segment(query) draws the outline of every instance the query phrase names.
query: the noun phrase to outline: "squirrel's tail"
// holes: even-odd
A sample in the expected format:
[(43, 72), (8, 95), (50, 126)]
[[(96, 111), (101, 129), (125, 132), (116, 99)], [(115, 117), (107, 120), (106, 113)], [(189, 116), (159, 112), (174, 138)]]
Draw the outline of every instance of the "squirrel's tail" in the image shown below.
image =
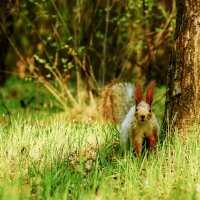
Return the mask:
[(122, 123), (126, 115), (130, 109), (134, 104), (135, 87), (134, 85), (130, 83), (116, 82), (112, 82), (105, 87), (101, 101), (100, 110), (102, 116), (105, 121), (108, 121), (116, 124), (121, 123)]

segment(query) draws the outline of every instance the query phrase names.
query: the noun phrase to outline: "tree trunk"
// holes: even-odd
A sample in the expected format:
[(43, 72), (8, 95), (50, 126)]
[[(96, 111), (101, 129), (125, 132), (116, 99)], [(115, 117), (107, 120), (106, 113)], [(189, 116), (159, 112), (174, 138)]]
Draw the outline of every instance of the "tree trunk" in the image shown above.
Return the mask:
[(168, 74), (168, 87), (167, 91), (165, 112), (164, 123), (164, 128), (166, 131), (166, 127), (172, 127), (179, 130), (180, 134), (184, 134), (186, 129), (195, 123), (199, 126), (200, 104), (200, 0), (176, 0), (177, 14), (176, 23), (176, 27), (174, 39), (174, 45), (171, 56), (170, 60), (170, 64)]

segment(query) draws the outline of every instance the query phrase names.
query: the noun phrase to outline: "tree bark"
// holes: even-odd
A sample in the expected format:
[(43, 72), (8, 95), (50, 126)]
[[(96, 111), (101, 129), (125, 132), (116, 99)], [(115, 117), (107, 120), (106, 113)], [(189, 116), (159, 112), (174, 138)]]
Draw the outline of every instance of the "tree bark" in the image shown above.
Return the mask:
[(198, 124), (199, 129), (200, 101), (200, 0), (176, 0), (177, 13), (176, 20), (176, 28), (174, 38), (174, 46), (171, 54), (170, 63), (168, 74), (168, 86), (166, 98), (164, 124), (165, 131), (167, 127), (172, 127), (179, 130), (179, 134), (184, 134), (186, 129), (195, 123)]

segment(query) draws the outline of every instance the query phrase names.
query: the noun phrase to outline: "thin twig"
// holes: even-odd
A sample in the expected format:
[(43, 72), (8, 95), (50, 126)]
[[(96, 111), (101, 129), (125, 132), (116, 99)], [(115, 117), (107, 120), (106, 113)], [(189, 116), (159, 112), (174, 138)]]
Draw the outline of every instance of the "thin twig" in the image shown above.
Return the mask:
[(106, 9), (107, 9), (106, 16), (106, 20), (105, 18), (106, 23), (104, 37), (103, 47), (102, 56), (103, 54), (102, 59), (101, 67), (102, 73), (102, 83), (100, 84), (104, 85), (105, 81), (105, 77), (106, 61), (107, 54), (106, 47), (107, 49), (107, 44), (108, 30), (109, 26), (110, 10), (110, 0), (107, 0), (107, 4)]
[(20, 52), (19, 52), (14, 43), (11, 39), (7, 34), (5, 29), (2, 23), (0, 23), (0, 25), (3, 31), (11, 46), (12, 46), (16, 53), (19, 57), (24, 63), (28, 63), (26, 61)]
[(51, 0), (52, 5), (53, 7), (56, 11), (58, 15), (58, 16), (62, 22), (62, 24), (67, 33), (70, 34), (70, 32), (66, 25), (66, 23), (62, 15), (56, 5), (54, 1), (55, 0)]

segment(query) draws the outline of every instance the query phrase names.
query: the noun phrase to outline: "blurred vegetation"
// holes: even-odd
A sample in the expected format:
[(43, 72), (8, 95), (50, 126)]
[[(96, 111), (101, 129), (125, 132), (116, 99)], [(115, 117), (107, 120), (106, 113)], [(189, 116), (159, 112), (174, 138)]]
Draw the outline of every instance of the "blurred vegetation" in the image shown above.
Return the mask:
[[(146, 81), (154, 79), (160, 84), (165, 84), (169, 57), (175, 23), (175, 2), (172, 0), (126, 0), (122, 1), (114, 0), (100, 0), (96, 1), (82, 0), (67, 1), (55, 0), (20, 0), (6, 1), (2, 0), (0, 4), (1, 17), (0, 42), (5, 47), (0, 50), (1, 57), (0, 62), (1, 78), (3, 83), (6, 76), (4, 75), (13, 74), (18, 76), (24, 80), (33, 81), (37, 84), (42, 84), (55, 98), (60, 108), (66, 110), (67, 106), (66, 102), (76, 106), (85, 101), (93, 101), (93, 95), (100, 95), (100, 88), (106, 83), (115, 78), (122, 78), (128, 80), (135, 80), (139, 78)], [(82, 95), (82, 91), (85, 91), (86, 95)]]

